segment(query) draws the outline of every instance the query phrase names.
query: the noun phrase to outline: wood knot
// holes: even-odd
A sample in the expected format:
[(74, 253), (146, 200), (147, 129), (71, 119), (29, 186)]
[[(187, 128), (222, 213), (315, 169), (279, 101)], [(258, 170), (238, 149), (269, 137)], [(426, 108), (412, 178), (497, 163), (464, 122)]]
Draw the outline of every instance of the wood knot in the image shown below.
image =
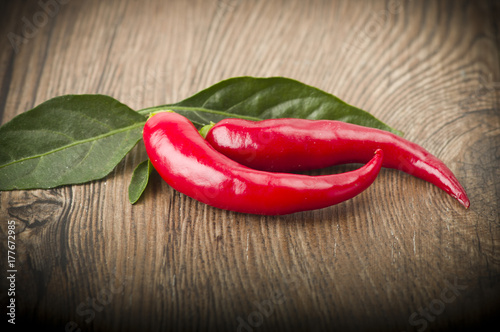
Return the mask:
[(55, 192), (43, 193), (30, 193), (26, 192), (21, 198), (11, 203), (7, 211), (11, 218), (15, 218), (24, 223), (26, 228), (33, 228), (38, 226), (42, 226), (47, 223), (58, 219), (64, 206), (59, 193)]

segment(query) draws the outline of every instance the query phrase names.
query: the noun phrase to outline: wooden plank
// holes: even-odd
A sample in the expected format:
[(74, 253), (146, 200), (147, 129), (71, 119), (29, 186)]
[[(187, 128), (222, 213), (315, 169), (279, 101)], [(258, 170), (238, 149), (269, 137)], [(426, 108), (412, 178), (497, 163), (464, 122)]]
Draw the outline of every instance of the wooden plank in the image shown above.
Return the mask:
[[(242, 75), (291, 77), (329, 92), (373, 114), (443, 160), (453, 170), (470, 195), (471, 208), (466, 210), (436, 187), (401, 172), (384, 169), (374, 185), (358, 197), (333, 207), (279, 217), (245, 215), (211, 208), (174, 191), (155, 174), (140, 203), (130, 206), (126, 190), (134, 167), (147, 157), (143, 145), (137, 146), (106, 180), (48, 190), (0, 192), (0, 225), (2, 236), (1, 275), (7, 275), (7, 221), (16, 222), (16, 324), (33, 322), (71, 331), (136, 331), (234, 330), (241, 331), (336, 330), (348, 331), (371, 330), (396, 331), (477, 329), (493, 319), (500, 302), (499, 151), (500, 36), (499, 7), (495, 1), (298, 1), (225, 0), (215, 1), (64, 1), (48, 0), (1, 3), (0, 92), (1, 124), (51, 97), (76, 93), (98, 93), (110, 95), (135, 109), (179, 101), (223, 79)], [(9, 280), (2, 276), (2, 304), (9, 302)], [(353, 166), (339, 166), (310, 174), (347, 171)]]

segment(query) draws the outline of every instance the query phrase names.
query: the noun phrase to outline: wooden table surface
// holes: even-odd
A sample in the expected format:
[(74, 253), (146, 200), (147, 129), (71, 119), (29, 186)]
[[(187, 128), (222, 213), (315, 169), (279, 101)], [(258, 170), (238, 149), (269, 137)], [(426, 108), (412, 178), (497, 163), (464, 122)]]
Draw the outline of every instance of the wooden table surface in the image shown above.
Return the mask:
[[(134, 167), (147, 157), (142, 142), (104, 180), (47, 190), (0, 192), (2, 320), (7, 321), (7, 222), (16, 222), (16, 327), (31, 322), (50, 325), (57, 331), (420, 331), (473, 329), (491, 320), (497, 327), (500, 304), (500, 55), (500, 7), (498, 1), (435, 1), (405, 0), (367, 1), (231, 0), (209, 1), (110, 1), (44, 0), (40, 1), (3, 1), (0, 5), (0, 113), (1, 123), (57, 95), (96, 93), (110, 95), (135, 109), (177, 102), (221, 80), (246, 75), (259, 77), (284, 76), (315, 86), (365, 110), (405, 133), (405, 138), (423, 146), (446, 163), (466, 189), (472, 203), (469, 211), (433, 185), (395, 170), (383, 169), (373, 186), (354, 199), (329, 208), (279, 217), (240, 214), (211, 208), (173, 190), (155, 174), (138, 204), (128, 204), (127, 189)], [(350, 166), (339, 166), (311, 174), (346, 171)]]

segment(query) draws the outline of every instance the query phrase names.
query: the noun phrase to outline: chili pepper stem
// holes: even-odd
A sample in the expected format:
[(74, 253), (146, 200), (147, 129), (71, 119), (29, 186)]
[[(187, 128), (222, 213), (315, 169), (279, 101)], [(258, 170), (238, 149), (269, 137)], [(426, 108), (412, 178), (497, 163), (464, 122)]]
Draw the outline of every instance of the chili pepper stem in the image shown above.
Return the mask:
[(199, 131), (203, 138), (206, 138), (206, 136), (211, 128), (216, 125), (215, 124), (215, 123), (211, 121), (210, 120), (210, 124), (203, 126)]

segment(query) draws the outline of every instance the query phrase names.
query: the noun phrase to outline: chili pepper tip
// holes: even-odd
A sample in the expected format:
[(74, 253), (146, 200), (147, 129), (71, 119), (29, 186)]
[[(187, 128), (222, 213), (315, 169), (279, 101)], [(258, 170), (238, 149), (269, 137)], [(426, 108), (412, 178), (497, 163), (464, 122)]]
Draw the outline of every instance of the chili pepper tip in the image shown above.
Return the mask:
[(462, 196), (454, 197), (467, 209), (469, 209), (470, 205), (470, 201), (466, 195)]

